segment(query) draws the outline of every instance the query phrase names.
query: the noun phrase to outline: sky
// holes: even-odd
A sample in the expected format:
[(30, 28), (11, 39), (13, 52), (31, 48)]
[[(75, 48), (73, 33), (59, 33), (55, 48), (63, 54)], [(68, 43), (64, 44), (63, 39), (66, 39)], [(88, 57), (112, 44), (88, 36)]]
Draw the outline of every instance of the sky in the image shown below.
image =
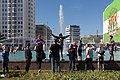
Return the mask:
[(59, 18), (60, 2), (63, 7), (63, 14), (64, 18), (63, 29), (63, 35), (65, 31), (65, 27), (69, 25), (79, 25), (81, 30), (80, 32), (81, 32), (80, 36), (90, 35), (94, 34), (93, 35), (97, 34), (97, 30), (98, 30), (98, 34), (103, 34), (103, 12), (105, 9), (113, 0), (36, 0), (36, 17), (35, 15), (36, 24), (42, 24), (40, 23), (47, 24), (49, 26), (54, 34), (58, 35), (60, 31), (58, 30), (60, 29), (59, 26)]

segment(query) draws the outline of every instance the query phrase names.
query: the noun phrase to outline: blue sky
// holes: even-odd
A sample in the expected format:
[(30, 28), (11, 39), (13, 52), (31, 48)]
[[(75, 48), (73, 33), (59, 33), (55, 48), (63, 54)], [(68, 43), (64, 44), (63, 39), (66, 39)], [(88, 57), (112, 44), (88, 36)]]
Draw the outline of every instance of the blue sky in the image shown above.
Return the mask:
[(64, 22), (63, 26), (64, 30), (66, 26), (69, 25), (73, 24), (74, 25), (80, 25), (81, 31), (81, 36), (93, 34), (96, 34), (98, 28), (98, 33), (101, 34), (103, 33), (103, 12), (105, 9), (113, 0), (41, 0), (36, 0), (36, 22), (37, 24), (44, 23), (49, 25), (52, 30), (55, 34), (59, 34), (59, 11), (60, 1), (61, 1), (61, 3), (63, 7)]

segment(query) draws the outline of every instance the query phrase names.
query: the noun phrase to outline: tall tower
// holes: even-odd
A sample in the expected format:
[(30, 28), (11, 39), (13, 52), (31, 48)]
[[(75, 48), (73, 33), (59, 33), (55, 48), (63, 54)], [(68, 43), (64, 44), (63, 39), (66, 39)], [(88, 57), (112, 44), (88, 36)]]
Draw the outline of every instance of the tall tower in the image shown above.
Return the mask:
[(25, 43), (23, 42), (26, 41), (33, 42), (33, 40), (35, 37), (35, 0), (0, 0), (0, 32), (9, 39), (15, 39), (14, 43), (16, 44), (17, 42), (21, 37), (21, 40), (22, 38), (21, 43)]

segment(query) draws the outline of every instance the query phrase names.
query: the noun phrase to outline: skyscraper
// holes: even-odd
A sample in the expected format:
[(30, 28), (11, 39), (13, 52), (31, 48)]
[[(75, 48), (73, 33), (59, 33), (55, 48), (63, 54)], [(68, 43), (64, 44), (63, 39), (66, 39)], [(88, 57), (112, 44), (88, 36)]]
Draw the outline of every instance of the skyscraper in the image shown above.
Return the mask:
[(22, 39), (22, 43), (25, 43), (26, 41), (33, 42), (35, 38), (35, 0), (0, 0), (0, 31), (5, 37), (6, 35), (7, 39), (12, 39), (14, 40), (14, 44), (17, 43), (18, 40), (21, 39)]

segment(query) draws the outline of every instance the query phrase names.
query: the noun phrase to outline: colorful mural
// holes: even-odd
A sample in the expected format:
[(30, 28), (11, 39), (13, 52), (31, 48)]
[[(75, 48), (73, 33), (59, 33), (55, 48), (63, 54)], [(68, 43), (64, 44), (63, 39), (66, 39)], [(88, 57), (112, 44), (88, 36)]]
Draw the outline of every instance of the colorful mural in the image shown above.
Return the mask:
[(120, 5), (119, 7), (120, 3), (120, 0), (114, 0), (105, 10), (103, 13), (103, 19), (104, 17), (103, 21), (104, 19), (103, 24), (103, 37), (104, 35), (103, 39), (104, 37), (104, 42), (108, 42), (109, 40), (109, 35), (113, 35), (114, 36), (114, 40), (117, 42), (120, 42)]

